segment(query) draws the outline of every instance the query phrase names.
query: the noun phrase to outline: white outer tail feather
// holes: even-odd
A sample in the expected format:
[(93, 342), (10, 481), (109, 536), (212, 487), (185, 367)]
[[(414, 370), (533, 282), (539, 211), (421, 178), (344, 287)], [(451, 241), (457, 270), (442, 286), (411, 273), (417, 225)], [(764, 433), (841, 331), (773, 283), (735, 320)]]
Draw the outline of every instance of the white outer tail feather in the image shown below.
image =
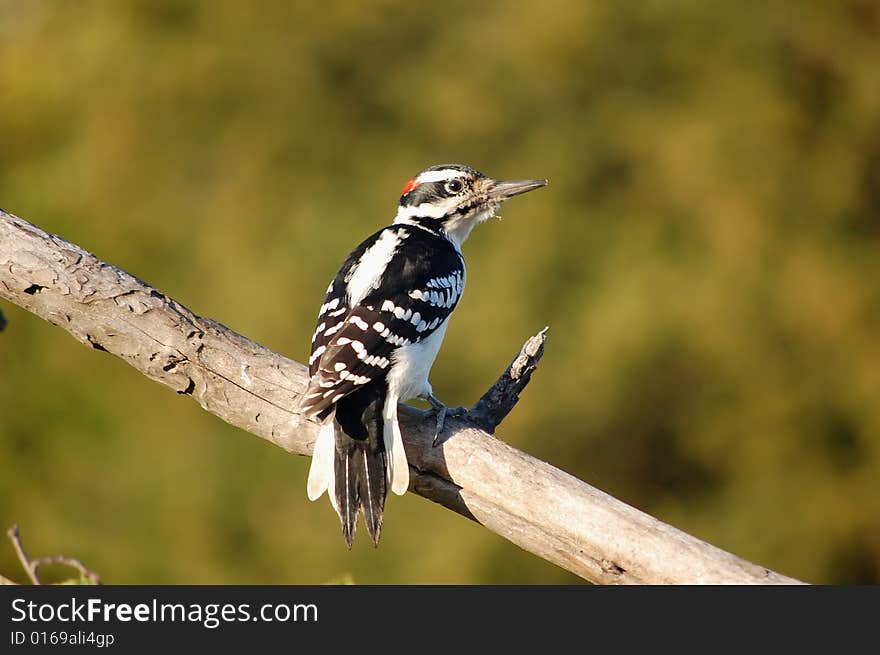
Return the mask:
[(326, 490), (331, 489), (329, 496), (335, 508), (335, 495), (332, 490), (335, 476), (335, 416), (330, 416), (320, 428), (314, 447), (307, 485), (308, 498), (313, 501), (320, 497)]
[(403, 444), (403, 440), (398, 421), (397, 410), (398, 405), (397, 398), (388, 397), (383, 412), (383, 438), (386, 451), (388, 478), (392, 492), (398, 495), (404, 495), (409, 487), (409, 467)]
[[(335, 439), (337, 423), (334, 416), (330, 416), (321, 426), (314, 446), (307, 484), (307, 493), (309, 500), (314, 501), (329, 490), (328, 496), (332, 505), (339, 515), (335, 493), (335, 458), (336, 454)], [(386, 402), (383, 412), (383, 439), (386, 451), (387, 468), (386, 475), (392, 492), (398, 495), (405, 495), (409, 486), (409, 468), (397, 415), (397, 401)]]

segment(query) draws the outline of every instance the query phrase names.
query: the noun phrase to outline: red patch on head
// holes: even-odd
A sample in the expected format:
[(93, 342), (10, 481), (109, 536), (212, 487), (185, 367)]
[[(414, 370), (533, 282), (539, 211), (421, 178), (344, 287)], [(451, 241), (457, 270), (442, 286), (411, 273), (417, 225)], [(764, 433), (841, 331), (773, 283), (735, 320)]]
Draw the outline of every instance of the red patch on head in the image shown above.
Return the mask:
[(412, 191), (420, 185), (420, 184), (415, 177), (406, 184), (401, 193), (402, 196), (406, 195)]

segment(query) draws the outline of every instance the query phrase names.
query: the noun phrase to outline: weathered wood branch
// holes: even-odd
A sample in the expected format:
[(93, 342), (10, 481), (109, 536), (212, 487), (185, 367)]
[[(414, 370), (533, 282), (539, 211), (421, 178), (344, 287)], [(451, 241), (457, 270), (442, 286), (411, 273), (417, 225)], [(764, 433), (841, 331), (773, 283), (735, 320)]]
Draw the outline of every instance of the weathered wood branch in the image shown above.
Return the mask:
[[(531, 339), (496, 385), (474, 408), (473, 417), (449, 418), (443, 444), (432, 449), (434, 420), (409, 407), (401, 415), (412, 476), (411, 490), (476, 521), (527, 550), (595, 583), (692, 583), (792, 584), (799, 582), (746, 561), (668, 525), (499, 440), (489, 434), (512, 407), (539, 358), (544, 332)], [(191, 311), (144, 282), (89, 253), (14, 216), (0, 211), (0, 296), (66, 330), (84, 344), (120, 357), (146, 376), (196, 400), (204, 409), (235, 425), (298, 455), (310, 455), (318, 427), (295, 412), (308, 379), (306, 367)]]
[(468, 412), (467, 417), (472, 424), (491, 434), (518, 402), (520, 393), (530, 381), (532, 372), (536, 369), (543, 352), (547, 332), (550, 328), (546, 327), (536, 335), (528, 339), (506, 370), (486, 393), (474, 405)]

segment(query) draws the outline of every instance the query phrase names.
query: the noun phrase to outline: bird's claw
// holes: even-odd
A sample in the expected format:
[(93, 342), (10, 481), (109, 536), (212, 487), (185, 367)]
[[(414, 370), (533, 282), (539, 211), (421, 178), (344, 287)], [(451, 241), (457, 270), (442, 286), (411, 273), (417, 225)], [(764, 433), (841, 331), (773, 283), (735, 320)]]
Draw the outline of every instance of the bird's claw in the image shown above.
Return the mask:
[(432, 447), (436, 447), (439, 443), (440, 436), (444, 428), (447, 417), (460, 418), (467, 414), (467, 409), (463, 407), (449, 408), (434, 396), (430, 394), (423, 398), (431, 405), (431, 410), (436, 416), (435, 434), (432, 440)]

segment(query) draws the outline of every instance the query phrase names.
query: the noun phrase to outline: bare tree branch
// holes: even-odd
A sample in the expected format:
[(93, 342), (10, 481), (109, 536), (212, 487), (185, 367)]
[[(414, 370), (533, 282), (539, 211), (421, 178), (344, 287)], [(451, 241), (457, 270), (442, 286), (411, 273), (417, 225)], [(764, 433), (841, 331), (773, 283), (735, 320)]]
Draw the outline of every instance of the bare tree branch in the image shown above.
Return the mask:
[[(61, 555), (41, 557), (35, 560), (30, 560), (24, 550), (18, 526), (14, 524), (7, 533), (20, 562), (32, 584), (37, 585), (43, 585), (38, 574), (39, 568), (45, 565), (63, 565), (75, 569), (79, 573), (80, 581), (85, 581), (92, 584), (100, 584), (100, 577), (90, 570), (79, 560)], [(0, 575), (0, 584), (14, 584), (16, 583)]]
[(489, 433), (494, 433), (495, 429), (513, 408), (519, 399), (519, 395), (529, 382), (532, 374), (542, 356), (548, 327), (546, 327), (536, 335), (527, 340), (516, 357), (501, 376), (493, 385), (477, 402), (468, 413), (469, 421)]
[[(445, 443), (432, 449), (434, 420), (418, 410), (406, 407), (401, 414), (414, 492), (478, 522), (521, 547), (595, 583), (695, 583), (792, 584), (798, 582), (737, 557), (682, 532), (493, 437), (490, 433), (511, 409), (541, 354), (544, 331), (528, 341), (509, 369), (468, 415), (447, 419)], [(85, 251), (14, 216), (0, 211), (0, 296), (61, 327), (83, 343), (118, 356), (150, 378), (194, 398), (206, 411), (296, 454), (310, 455), (319, 426), (297, 414), (298, 401), (308, 382), (307, 368), (191, 311), (140, 280)]]
[(21, 564), (32, 584), (36, 585), (40, 585), (41, 583), (37, 575), (37, 568), (28, 558), (23, 548), (20, 537), (18, 525), (14, 525), (6, 532), (12, 544), (18, 558)]

